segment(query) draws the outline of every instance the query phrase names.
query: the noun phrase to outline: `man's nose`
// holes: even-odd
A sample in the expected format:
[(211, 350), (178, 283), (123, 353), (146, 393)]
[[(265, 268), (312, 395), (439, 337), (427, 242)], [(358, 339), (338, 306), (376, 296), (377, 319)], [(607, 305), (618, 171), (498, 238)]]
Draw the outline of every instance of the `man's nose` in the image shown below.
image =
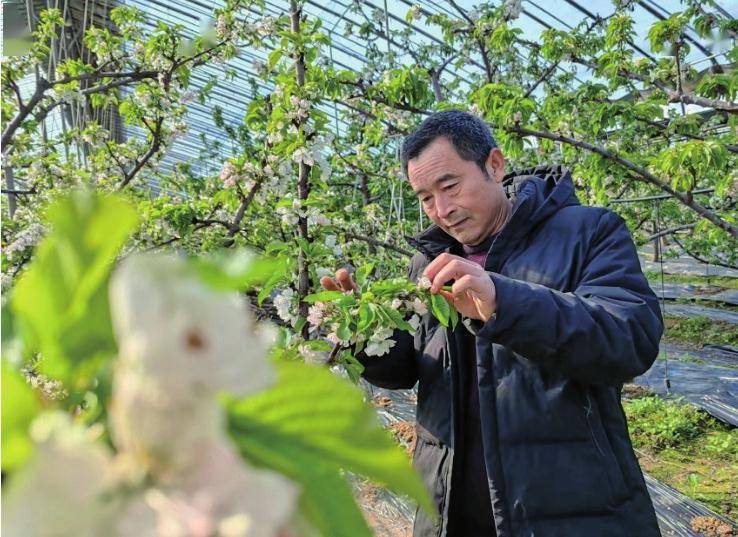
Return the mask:
[(435, 205), (436, 213), (438, 218), (445, 221), (455, 210), (454, 204), (448, 199), (444, 196), (437, 196)]

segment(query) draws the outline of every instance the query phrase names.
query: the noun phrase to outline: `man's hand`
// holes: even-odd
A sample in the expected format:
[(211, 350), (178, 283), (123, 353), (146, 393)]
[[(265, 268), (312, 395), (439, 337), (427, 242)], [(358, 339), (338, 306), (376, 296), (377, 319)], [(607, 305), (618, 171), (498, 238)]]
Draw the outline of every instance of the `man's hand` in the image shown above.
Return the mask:
[(339, 269), (336, 273), (336, 277), (335, 279), (325, 276), (320, 279), (320, 282), (324, 289), (329, 290), (334, 290), (346, 292), (354, 292), (358, 293), (360, 290), (357, 284), (353, 280), (347, 269)]
[[(432, 283), (431, 292), (440, 294), (464, 316), (485, 321), (489, 320), (496, 310), (496, 294), (494, 285), (490, 277), (478, 264), (460, 257), (446, 253), (442, 253), (425, 268), (424, 274)], [(442, 289), (445, 284), (451, 280), (455, 280), (450, 292)]]

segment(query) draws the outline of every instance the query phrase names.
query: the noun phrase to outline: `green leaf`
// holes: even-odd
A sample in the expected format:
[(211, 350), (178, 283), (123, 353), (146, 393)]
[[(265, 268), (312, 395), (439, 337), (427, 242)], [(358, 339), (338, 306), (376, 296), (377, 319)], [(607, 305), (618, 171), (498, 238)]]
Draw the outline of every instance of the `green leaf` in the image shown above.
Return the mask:
[(412, 327), (402, 316), (397, 310), (383, 306), (380, 306), (385, 314), (389, 317), (396, 327), (402, 330), (411, 331)]
[(280, 282), (284, 278), (285, 274), (278, 272), (273, 273), (265, 283), (259, 292), (257, 298), (258, 305), (261, 306), (264, 300), (270, 295), (272, 291)]
[(294, 326), (294, 331), (297, 335), (298, 334), (300, 333), (303, 327), (307, 322), (307, 319), (303, 316), (299, 316)]
[(455, 330), (459, 320), (459, 315), (457, 310), (453, 307), (449, 305), (450, 320), (451, 330)]
[(368, 263), (358, 268), (355, 273), (355, 280), (358, 286), (363, 289), (368, 277), (372, 272), (374, 268), (374, 263)]
[(265, 257), (256, 258), (249, 250), (242, 249), (234, 252), (223, 252), (210, 256), (202, 256), (191, 259), (192, 264), (201, 279), (211, 287), (217, 290), (247, 290), (256, 285), (260, 285), (273, 278), (280, 278), (284, 276), (286, 271), (286, 263), (281, 259)]
[(339, 291), (331, 290), (326, 290), (316, 293), (307, 295), (303, 300), (307, 303), (324, 302), (332, 302), (340, 299), (345, 296), (343, 292)]
[(357, 330), (361, 332), (365, 331), (371, 324), (374, 320), (376, 315), (374, 309), (373, 305), (368, 303), (362, 303), (359, 308), (359, 318)]
[(431, 311), (443, 326), (448, 327), (450, 319), (450, 312), (451, 308), (446, 299), (441, 294), (431, 294)]
[(40, 408), (39, 402), (31, 388), (19, 372), (3, 359), (2, 364), (2, 447), (2, 472), (9, 472), (23, 465), (32, 452), (32, 443), (28, 435), (28, 427)]
[[(137, 224), (138, 218), (132, 207), (122, 197), (97, 195), (81, 189), (55, 202), (47, 212), (51, 231), (38, 247), (36, 254), (27, 271), (19, 281), (13, 294), (11, 306), (24, 347), (30, 352), (38, 351), (42, 354), (41, 370), (52, 377), (62, 380), (71, 380), (73, 369), (101, 356), (109, 356), (117, 350), (112, 331), (108, 301), (108, 283), (116, 256)], [(89, 379), (75, 378), (80, 384)]]
[(344, 318), (337, 329), (336, 333), (339, 338), (343, 341), (348, 341), (351, 337), (351, 331), (349, 327), (350, 323), (350, 319)]
[(303, 489), (301, 504), (304, 512), (325, 536), (364, 536), (370, 533), (355, 504), (341, 471), (345, 470), (366, 476), (398, 493), (411, 496), (430, 514), (433, 510), (425, 488), (404, 454), (380, 425), (373, 409), (364, 402), (361, 391), (322, 368), (297, 362), (278, 363), (279, 381), (273, 388), (254, 396), (227, 404), (229, 431), (244, 458), (252, 464), (277, 471), (296, 481)]
[(377, 295), (395, 295), (404, 290), (409, 291), (414, 289), (416, 285), (404, 278), (396, 278), (392, 279), (384, 280), (374, 282), (370, 287), (371, 292)]
[(340, 358), (350, 379), (354, 384), (358, 383), (361, 377), (361, 373), (364, 371), (364, 367), (349, 350), (341, 353)]
[(272, 70), (277, 63), (282, 57), (282, 50), (278, 48), (274, 50), (268, 55), (268, 59), (267, 66), (269, 70)]

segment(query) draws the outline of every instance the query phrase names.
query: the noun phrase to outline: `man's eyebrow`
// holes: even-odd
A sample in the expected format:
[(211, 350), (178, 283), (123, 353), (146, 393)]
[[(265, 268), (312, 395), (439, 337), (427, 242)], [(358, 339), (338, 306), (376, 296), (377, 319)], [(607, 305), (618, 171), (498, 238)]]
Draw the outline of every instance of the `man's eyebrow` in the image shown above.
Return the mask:
[[(448, 172), (436, 178), (433, 184), (436, 185), (444, 181), (458, 178), (458, 174), (452, 172)], [(427, 192), (425, 189), (420, 189), (414, 193), (417, 195), (420, 195)]]

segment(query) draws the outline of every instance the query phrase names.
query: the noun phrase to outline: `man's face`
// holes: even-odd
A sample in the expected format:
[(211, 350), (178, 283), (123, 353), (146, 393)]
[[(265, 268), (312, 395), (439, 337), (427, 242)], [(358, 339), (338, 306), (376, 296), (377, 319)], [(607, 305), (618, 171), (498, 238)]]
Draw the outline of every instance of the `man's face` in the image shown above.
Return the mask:
[(491, 234), (498, 231), (505, 224), (509, 210), (509, 203), (501, 183), (504, 173), (504, 159), (498, 148), (491, 151), (486, 163), (487, 177), (475, 162), (463, 160), (448, 139), (440, 137), (431, 142), (416, 158), (408, 160), (408, 179), (428, 218), (461, 244), (474, 245), (479, 244)]

